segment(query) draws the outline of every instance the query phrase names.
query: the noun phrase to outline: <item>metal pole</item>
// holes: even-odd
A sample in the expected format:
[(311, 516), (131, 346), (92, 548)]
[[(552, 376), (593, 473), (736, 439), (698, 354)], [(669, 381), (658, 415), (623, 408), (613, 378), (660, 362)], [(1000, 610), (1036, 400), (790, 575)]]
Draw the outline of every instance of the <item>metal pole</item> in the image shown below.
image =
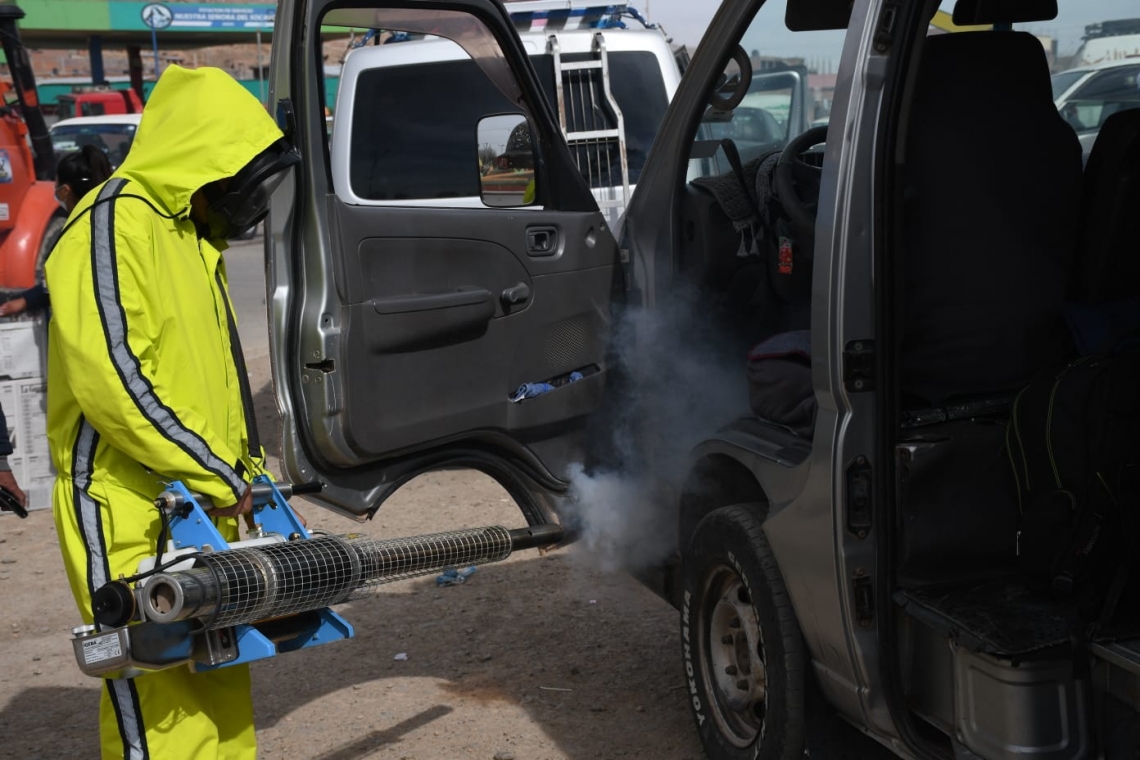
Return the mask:
[(258, 73), (257, 75), (259, 87), (259, 97), (264, 105), (266, 98), (265, 98), (263, 77), (262, 54), (261, 32), (259, 28), (256, 33), (257, 55), (257, 63)]
[(102, 37), (99, 35), (92, 35), (89, 39), (89, 56), (92, 84), (96, 85), (106, 84), (105, 71), (102, 50)]
[(154, 59), (155, 75), (155, 80), (158, 80), (160, 73), (160, 68), (158, 47), (157, 40), (157, 29), (152, 25), (152, 42)]

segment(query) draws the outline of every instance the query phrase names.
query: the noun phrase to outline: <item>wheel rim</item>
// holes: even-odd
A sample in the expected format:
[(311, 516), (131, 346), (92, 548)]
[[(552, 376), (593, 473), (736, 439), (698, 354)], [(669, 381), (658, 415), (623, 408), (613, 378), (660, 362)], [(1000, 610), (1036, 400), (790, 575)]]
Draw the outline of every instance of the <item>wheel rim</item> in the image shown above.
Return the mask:
[(712, 697), (712, 713), (722, 736), (738, 747), (746, 747), (763, 738), (767, 708), (767, 675), (763, 639), (749, 589), (738, 572), (733, 568), (722, 566), (712, 571), (707, 582), (705, 599), (699, 630), (705, 635), (702, 648), (706, 666), (703, 670), (706, 690)]

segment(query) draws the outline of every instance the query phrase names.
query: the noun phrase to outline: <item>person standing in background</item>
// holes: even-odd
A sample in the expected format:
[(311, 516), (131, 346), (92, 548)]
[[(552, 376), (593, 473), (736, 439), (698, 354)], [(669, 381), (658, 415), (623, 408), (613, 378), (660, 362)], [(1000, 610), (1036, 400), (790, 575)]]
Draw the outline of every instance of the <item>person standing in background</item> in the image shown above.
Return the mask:
[[(102, 184), (111, 174), (111, 166), (103, 151), (93, 145), (85, 145), (79, 150), (65, 155), (58, 163), (56, 180), (55, 199), (68, 215), (83, 197), (97, 186)], [(26, 311), (44, 311), (50, 303), (45, 285), (41, 283), (21, 292), (14, 298), (0, 305), (0, 317), (14, 317)]]

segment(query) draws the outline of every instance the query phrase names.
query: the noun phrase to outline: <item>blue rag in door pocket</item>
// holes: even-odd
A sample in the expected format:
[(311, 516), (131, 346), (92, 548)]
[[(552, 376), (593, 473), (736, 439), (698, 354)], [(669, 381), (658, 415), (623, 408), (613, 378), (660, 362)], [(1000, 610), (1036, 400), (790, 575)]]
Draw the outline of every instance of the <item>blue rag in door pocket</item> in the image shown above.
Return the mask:
[(524, 383), (509, 397), (511, 402), (518, 403), (526, 399), (534, 398), (550, 392), (561, 386), (583, 379), (583, 373), (575, 371), (566, 376), (562, 382), (546, 382)]

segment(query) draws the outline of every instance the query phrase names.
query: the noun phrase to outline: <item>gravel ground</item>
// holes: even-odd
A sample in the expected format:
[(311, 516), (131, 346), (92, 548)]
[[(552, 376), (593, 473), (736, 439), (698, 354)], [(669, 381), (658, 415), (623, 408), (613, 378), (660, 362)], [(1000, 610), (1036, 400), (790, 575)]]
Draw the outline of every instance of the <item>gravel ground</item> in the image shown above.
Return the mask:
[[(253, 664), (251, 669), (261, 758), (397, 758), (401, 760), (572, 760), (637, 757), (672, 760), (703, 757), (687, 707), (680, 667), (677, 612), (624, 575), (601, 573), (573, 546), (548, 553), (523, 552), (500, 564), (482, 567), (463, 585), (438, 589), (432, 576), (383, 586), (374, 596), (342, 606), (339, 611), (355, 626), (357, 638)], [(97, 709), (100, 681), (81, 675), (70, 652), (69, 629), (79, 622), (65, 581), (50, 512), (36, 511), (25, 521), (0, 515), (0, 638), (0, 758), (94, 757), (97, 752)], [(313, 527), (391, 537), (494, 524), (520, 528), (523, 520), (500, 486), (478, 473), (459, 471), (425, 475), (406, 486), (364, 527), (310, 505), (304, 511)], [(264, 356), (249, 362), (264, 439), (276, 441), (276, 422)]]

